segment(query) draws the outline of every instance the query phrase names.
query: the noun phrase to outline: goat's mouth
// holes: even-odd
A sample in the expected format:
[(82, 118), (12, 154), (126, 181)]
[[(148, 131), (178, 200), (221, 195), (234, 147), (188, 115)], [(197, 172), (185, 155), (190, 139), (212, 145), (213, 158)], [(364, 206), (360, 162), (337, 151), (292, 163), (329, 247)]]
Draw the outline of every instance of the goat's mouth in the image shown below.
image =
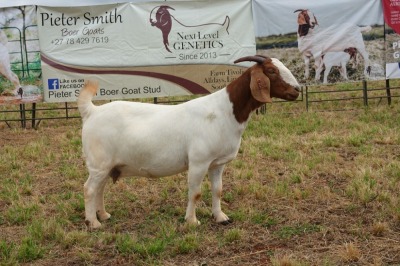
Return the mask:
[(286, 96), (286, 100), (290, 101), (294, 101), (295, 100), (299, 97), (300, 93), (300, 90), (297, 88), (294, 89), (294, 90), (287, 93)]

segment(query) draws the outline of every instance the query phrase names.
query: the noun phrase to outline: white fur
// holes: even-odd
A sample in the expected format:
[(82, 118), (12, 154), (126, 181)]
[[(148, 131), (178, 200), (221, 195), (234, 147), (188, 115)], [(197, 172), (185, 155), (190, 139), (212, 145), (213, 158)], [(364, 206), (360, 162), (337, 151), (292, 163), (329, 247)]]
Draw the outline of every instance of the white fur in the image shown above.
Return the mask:
[(298, 82), (294, 76), (288, 68), (279, 60), (275, 58), (271, 58), (272, 61), (274, 65), (278, 68), (283, 79), (289, 84), (295, 87), (299, 87), (300, 86)]

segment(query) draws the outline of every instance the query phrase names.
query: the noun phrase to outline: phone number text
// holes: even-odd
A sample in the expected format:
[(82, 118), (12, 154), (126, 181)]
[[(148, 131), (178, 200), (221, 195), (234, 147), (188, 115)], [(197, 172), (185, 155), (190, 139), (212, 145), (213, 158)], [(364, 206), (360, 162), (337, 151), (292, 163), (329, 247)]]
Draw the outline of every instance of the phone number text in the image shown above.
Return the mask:
[(61, 38), (53, 39), (50, 43), (57, 46), (62, 45), (77, 45), (96, 44), (107, 43), (110, 41), (109, 37), (105, 36), (106, 37), (87, 37), (67, 38)]

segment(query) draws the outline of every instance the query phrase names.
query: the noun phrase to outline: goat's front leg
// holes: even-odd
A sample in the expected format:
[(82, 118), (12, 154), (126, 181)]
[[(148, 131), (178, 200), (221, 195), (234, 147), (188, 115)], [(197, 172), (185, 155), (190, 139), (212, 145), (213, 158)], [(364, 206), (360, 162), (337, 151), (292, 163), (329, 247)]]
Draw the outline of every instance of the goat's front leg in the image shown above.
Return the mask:
[(222, 186), (222, 174), (224, 169), (224, 165), (222, 165), (217, 167), (209, 169), (208, 174), (211, 181), (212, 193), (212, 213), (217, 223), (220, 223), (224, 225), (231, 223), (231, 221), (229, 218), (226, 214), (222, 212), (221, 208)]
[(305, 79), (308, 79), (310, 74), (309, 66), (310, 64), (310, 57), (307, 55), (303, 55), (303, 57), (305, 65)]
[(208, 167), (206, 166), (189, 164), (188, 179), (188, 206), (187, 206), (185, 219), (187, 223), (196, 225), (200, 225), (200, 223), (197, 219), (195, 211), (196, 209), (196, 203), (200, 200), (201, 196), (201, 185)]
[(345, 80), (348, 80), (347, 74), (346, 63), (342, 63), (344, 64), (341, 64), (340, 71), (340, 73)]

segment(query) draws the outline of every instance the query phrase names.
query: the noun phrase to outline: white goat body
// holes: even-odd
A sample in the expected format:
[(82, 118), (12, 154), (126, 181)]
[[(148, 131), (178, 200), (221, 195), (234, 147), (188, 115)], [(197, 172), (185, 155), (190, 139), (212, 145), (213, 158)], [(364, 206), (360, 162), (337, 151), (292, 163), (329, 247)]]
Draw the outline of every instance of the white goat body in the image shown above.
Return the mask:
[[(309, 31), (307, 35), (299, 38), (298, 45), (300, 52), (310, 51), (314, 58), (315, 59), (319, 58), (322, 54), (326, 54), (328, 52), (341, 52), (350, 47), (355, 47), (359, 53), (363, 56), (364, 60), (369, 60), (368, 59), (368, 54), (366, 51), (365, 46), (361, 32), (370, 30), (372, 27), (361, 27), (347, 23), (344, 23), (339, 25), (334, 25), (324, 29), (322, 28), (317, 28)], [(370, 63), (367, 61), (366, 66)]]
[(316, 70), (316, 80), (320, 80), (320, 75), (325, 66), (323, 83), (328, 83), (328, 79), (327, 79), (332, 67), (335, 66), (341, 67), (339, 69), (340, 73), (345, 80), (348, 80), (346, 67), (351, 57), (349, 53), (342, 51), (344, 52), (328, 52), (322, 56), (322, 63), (319, 63), (319, 64)]
[(86, 224), (94, 229), (101, 225), (96, 216), (101, 220), (109, 219), (110, 215), (105, 211), (103, 195), (107, 177), (111, 176), (115, 181), (121, 176), (133, 176), (156, 177), (172, 175), (188, 170), (189, 199), (185, 218), (188, 223), (199, 224), (195, 212), (195, 206), (201, 195), (201, 183), (207, 171), (211, 181), (212, 189), (212, 214), (218, 223), (229, 223), (229, 218), (221, 210), (220, 201), (222, 190), (222, 174), (225, 164), (235, 158), (239, 148), (242, 134), (245, 128), (251, 112), (266, 102), (270, 102), (270, 97), (278, 97), (288, 100), (295, 100), (299, 93), (297, 89), (298, 83), (288, 69), (280, 61), (255, 56), (236, 60), (259, 62), (225, 88), (212, 94), (173, 106), (156, 105), (141, 103), (116, 101), (99, 106), (92, 105), (91, 100), (97, 90), (97, 84), (88, 81), (78, 99), (78, 107), (83, 119), (82, 138), (83, 149), (89, 172), (89, 177), (84, 186)]

